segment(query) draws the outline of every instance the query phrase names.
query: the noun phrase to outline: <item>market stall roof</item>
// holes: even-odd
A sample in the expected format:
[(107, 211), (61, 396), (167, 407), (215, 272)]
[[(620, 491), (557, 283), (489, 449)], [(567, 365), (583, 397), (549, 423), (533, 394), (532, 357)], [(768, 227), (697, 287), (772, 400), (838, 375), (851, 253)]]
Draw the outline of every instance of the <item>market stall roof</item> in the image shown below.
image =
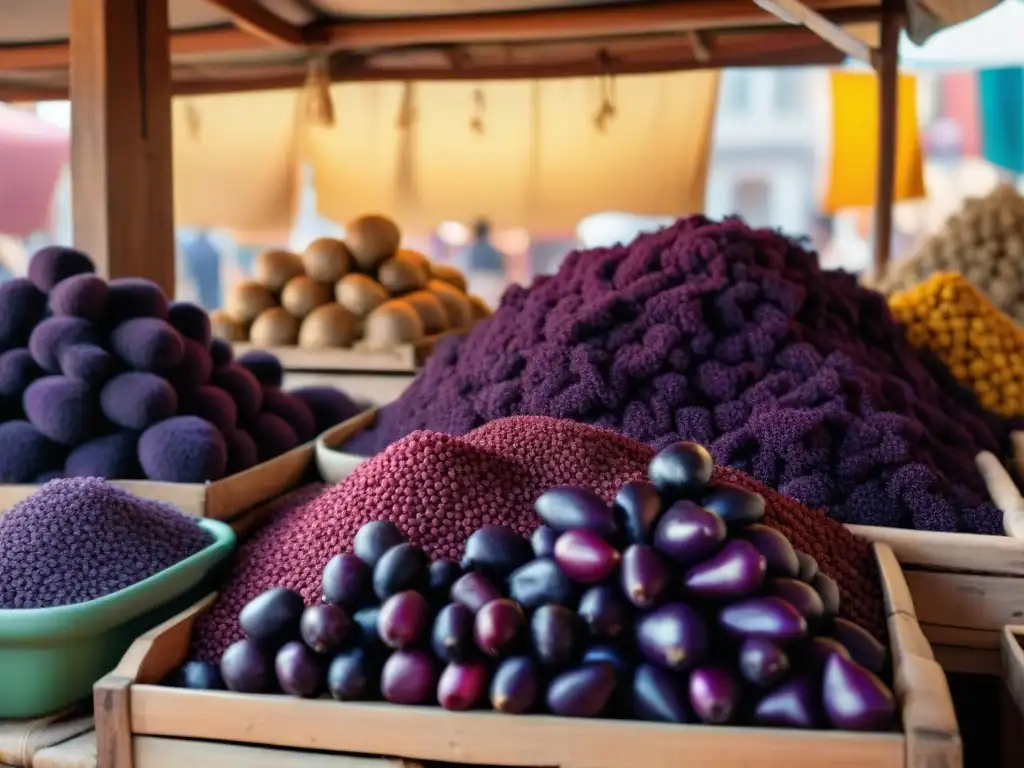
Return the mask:
[[(332, 80), (475, 79), (555, 77), (665, 71), (704, 67), (836, 64), (844, 56), (807, 26), (779, 22), (779, 8), (794, 5), (780, 0), (600, 0), (226, 0), (169, 0), (174, 89), (178, 93), (224, 92), (297, 86), (305, 80), (312, 59), (326, 65)], [(69, 0), (34, 0), (30, 3), (0, 3), (0, 100), (64, 98), (67, 91)], [(807, 0), (802, 4), (837, 24), (876, 24), (881, 16), (882, 0)], [(979, 12), (996, 0), (970, 0), (967, 4)]]

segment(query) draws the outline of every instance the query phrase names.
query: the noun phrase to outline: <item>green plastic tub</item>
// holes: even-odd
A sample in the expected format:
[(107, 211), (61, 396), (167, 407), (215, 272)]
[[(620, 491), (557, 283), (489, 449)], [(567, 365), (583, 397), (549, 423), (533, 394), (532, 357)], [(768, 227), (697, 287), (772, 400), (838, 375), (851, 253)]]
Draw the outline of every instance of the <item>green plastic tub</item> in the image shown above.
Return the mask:
[(40, 609), (0, 609), (0, 719), (26, 718), (49, 714), (90, 696), (93, 684), (114, 668), (137, 637), (185, 608), (206, 591), (219, 568), (235, 549), (235, 534), (229, 526), (218, 521), (203, 519), (198, 524), (213, 535), (214, 541), (204, 549), (169, 568), (118, 592), (84, 603)]

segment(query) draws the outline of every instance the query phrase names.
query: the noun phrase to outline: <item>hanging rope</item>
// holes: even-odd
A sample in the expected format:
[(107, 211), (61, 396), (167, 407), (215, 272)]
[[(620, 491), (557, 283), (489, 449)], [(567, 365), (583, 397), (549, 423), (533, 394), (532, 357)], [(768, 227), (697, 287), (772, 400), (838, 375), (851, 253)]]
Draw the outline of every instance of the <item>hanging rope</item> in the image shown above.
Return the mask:
[(184, 114), (189, 137), (195, 140), (199, 140), (201, 133), (201, 119), (198, 109), (192, 100), (186, 100), (184, 104)]
[(310, 59), (307, 65), (307, 74), (305, 86), (306, 110), (307, 118), (311, 124), (326, 127), (332, 127), (335, 122), (335, 116), (334, 107), (330, 91), (330, 79), (327, 56), (317, 55)]
[(594, 124), (598, 131), (605, 132), (609, 124), (617, 115), (615, 75), (607, 74), (600, 78), (600, 91), (601, 103), (593, 118)]
[(395, 126), (400, 135), (397, 145), (396, 172), (396, 195), (399, 215), (409, 214), (414, 210), (417, 200), (417, 194), (415, 174), (416, 153), (414, 128), (417, 117), (416, 97), (414, 84), (406, 80), (403, 84)]
[(473, 104), (471, 117), (469, 125), (471, 131), (479, 135), (485, 135), (485, 130), (484, 117), (486, 110), (486, 99), (482, 89), (477, 88), (472, 92)]

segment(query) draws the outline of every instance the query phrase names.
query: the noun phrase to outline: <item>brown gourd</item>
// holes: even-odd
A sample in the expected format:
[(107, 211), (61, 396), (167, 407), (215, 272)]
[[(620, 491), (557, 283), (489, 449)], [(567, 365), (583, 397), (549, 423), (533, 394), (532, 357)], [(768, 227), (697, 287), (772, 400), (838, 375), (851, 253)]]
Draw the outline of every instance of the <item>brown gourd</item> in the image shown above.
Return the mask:
[(449, 283), (436, 279), (431, 279), (427, 285), (427, 290), (437, 296), (444, 308), (448, 317), (448, 322), (450, 330), (459, 330), (467, 328), (474, 322), (474, 310), (468, 297)]
[(299, 320), (283, 307), (273, 307), (266, 310), (257, 317), (250, 328), (249, 339), (251, 343), (265, 347), (294, 346), (298, 339), (300, 325)]
[(285, 287), (281, 297), (282, 306), (290, 313), (300, 320), (306, 317), (317, 307), (331, 302), (332, 292), (330, 284), (321, 282), (307, 275), (303, 275), (292, 279)]
[(360, 318), (366, 317), (369, 313), (388, 300), (389, 296), (388, 292), (384, 287), (367, 275), (356, 273), (352, 273), (341, 279), (335, 286), (334, 293), (335, 301)]
[(438, 297), (425, 289), (404, 295), (403, 300), (409, 304), (419, 316), (424, 328), (425, 335), (433, 335), (443, 333), (449, 329), (448, 313)]
[(467, 292), (467, 284), (466, 279), (462, 272), (455, 267), (447, 264), (430, 264), (430, 278), (448, 283), (464, 294)]
[(299, 347), (310, 350), (351, 347), (357, 338), (359, 330), (359, 319), (352, 313), (337, 303), (328, 303), (315, 308), (302, 322), (298, 338)]
[(364, 345), (371, 350), (387, 349), (402, 344), (414, 343), (423, 339), (425, 335), (425, 330), (419, 315), (407, 301), (400, 299), (388, 301), (369, 314), (364, 323)]
[(266, 287), (255, 281), (248, 280), (239, 283), (228, 292), (225, 304), (225, 308), (228, 315), (238, 322), (248, 326), (265, 310), (276, 305), (276, 301), (273, 295)]
[(290, 252), (278, 249), (272, 249), (261, 252), (256, 258), (254, 264), (254, 272), (255, 280), (273, 293), (279, 293), (291, 279), (304, 273), (302, 261), (298, 255)]
[(493, 314), (493, 309), (480, 296), (470, 295), (468, 297), (471, 303), (475, 321), (485, 319)]
[(359, 217), (346, 224), (344, 241), (356, 264), (363, 273), (374, 274), (379, 266), (397, 252), (401, 237), (399, 229), (393, 221), (381, 215), (372, 214)]
[(211, 326), (211, 332), (213, 337), (218, 338), (231, 342), (242, 342), (247, 340), (246, 326), (233, 318), (224, 310), (217, 309), (209, 313), (209, 318)]
[(388, 292), (392, 296), (397, 296), (422, 289), (426, 286), (428, 279), (428, 274), (421, 264), (407, 257), (403, 257), (399, 254), (380, 265), (377, 276), (379, 282)]
[(345, 243), (334, 238), (323, 237), (312, 241), (303, 252), (301, 259), (306, 275), (314, 280), (332, 285), (354, 269), (354, 260)]

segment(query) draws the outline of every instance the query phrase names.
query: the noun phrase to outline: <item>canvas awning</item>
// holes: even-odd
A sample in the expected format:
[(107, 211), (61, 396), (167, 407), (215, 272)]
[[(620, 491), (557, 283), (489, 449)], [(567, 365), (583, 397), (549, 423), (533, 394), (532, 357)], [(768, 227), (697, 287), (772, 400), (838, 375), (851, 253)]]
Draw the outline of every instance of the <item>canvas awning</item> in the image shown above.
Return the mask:
[(31, 112), (0, 103), (0, 234), (24, 237), (47, 227), (55, 189), (62, 170), (69, 158), (69, 137), (67, 132), (40, 119)]

